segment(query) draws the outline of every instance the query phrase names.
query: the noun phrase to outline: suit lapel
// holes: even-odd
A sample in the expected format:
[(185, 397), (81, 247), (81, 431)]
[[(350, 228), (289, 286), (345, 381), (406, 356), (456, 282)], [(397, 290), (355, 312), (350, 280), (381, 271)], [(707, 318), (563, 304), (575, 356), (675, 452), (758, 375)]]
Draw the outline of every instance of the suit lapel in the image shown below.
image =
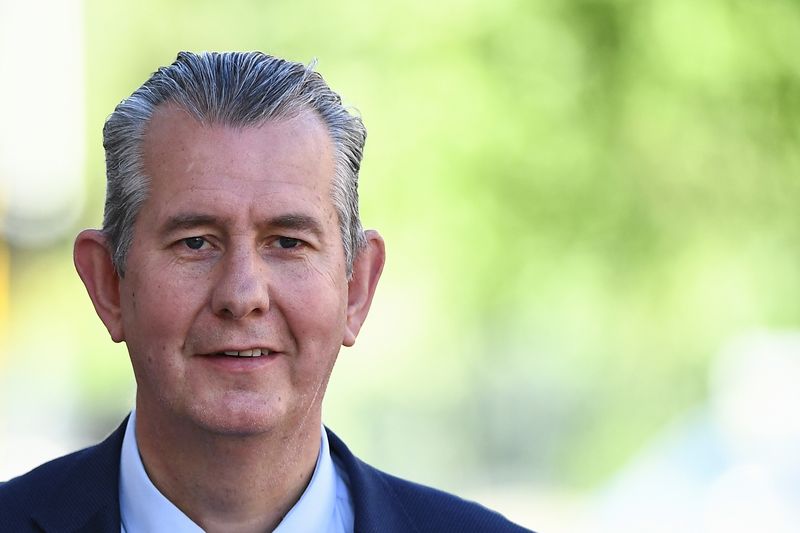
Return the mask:
[(79, 452), (70, 466), (59, 474), (50, 487), (44, 489), (43, 500), (50, 504), (39, 508), (33, 518), (44, 531), (50, 533), (83, 532), (90, 533), (113, 532), (118, 533), (120, 529), (119, 488), (119, 466), (121, 446), (127, 421), (127, 417), (119, 428), (102, 443)]
[(339, 438), (333, 432), (326, 428), (332, 454), (344, 468), (348, 476), (350, 492), (353, 500), (355, 521), (354, 526), (355, 533), (407, 533), (419, 531), (402, 504), (387, 481), (386, 476), (377, 470), (356, 458)]

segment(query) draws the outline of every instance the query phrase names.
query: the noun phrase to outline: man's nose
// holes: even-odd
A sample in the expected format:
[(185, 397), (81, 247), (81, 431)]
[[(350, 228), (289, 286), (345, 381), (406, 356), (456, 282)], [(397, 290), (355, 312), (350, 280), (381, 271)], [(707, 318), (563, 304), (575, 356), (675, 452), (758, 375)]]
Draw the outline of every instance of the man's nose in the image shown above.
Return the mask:
[(213, 289), (211, 305), (215, 314), (224, 318), (241, 319), (253, 314), (258, 315), (266, 314), (269, 308), (268, 266), (256, 250), (241, 250), (233, 250), (225, 256), (218, 266), (220, 270)]

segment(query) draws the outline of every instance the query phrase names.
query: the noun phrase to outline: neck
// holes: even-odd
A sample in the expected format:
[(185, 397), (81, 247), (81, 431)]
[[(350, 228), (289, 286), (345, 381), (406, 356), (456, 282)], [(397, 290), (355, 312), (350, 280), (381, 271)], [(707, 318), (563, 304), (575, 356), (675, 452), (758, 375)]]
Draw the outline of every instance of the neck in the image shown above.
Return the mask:
[(300, 497), (311, 479), (320, 449), (320, 417), (309, 416), (307, 421), (287, 430), (278, 428), (267, 433), (248, 435), (213, 434), (186, 421), (160, 421), (142, 411), (141, 406), (137, 409), (136, 434), (138, 447), (146, 472), (155, 486), (186, 515), (206, 531), (269, 531), (275, 528)]

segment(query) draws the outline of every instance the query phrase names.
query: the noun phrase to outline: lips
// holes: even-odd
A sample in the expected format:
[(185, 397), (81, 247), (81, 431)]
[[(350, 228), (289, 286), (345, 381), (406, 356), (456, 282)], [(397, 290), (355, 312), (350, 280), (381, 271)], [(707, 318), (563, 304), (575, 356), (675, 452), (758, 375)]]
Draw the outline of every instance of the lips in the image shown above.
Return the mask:
[(242, 373), (246, 373), (259, 371), (272, 365), (273, 362), (278, 360), (281, 353), (264, 347), (233, 350), (224, 348), (219, 350), (211, 350), (197, 354), (196, 360), (202, 364), (207, 365), (225, 372)]

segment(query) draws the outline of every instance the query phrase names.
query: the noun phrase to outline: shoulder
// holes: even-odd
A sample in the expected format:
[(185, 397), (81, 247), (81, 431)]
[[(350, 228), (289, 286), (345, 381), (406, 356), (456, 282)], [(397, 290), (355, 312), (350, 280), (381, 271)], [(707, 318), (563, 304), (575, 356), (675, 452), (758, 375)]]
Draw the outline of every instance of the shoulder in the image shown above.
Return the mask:
[(12, 526), (21, 530), (30, 525), (31, 517), (40, 509), (47, 505), (51, 498), (54, 487), (61, 486), (74, 475), (74, 468), (81, 463), (83, 458), (92, 449), (85, 449), (45, 463), (27, 473), (0, 484), (0, 515), (4, 529)]
[(33, 526), (33, 518), (50, 516), (60, 513), (65, 516), (75, 516), (80, 510), (113, 503), (117, 496), (119, 452), (123, 433), (119, 429), (101, 443), (47, 462), (28, 472), (0, 484), (0, 531), (26, 531)]
[(440, 490), (405, 480), (374, 469), (375, 475), (382, 477), (409, 513), (413, 512), (425, 522), (425, 530), (438, 531), (452, 530), (457, 531), (522, 532), (527, 530), (511, 522), (502, 515), (475, 502), (463, 499), (455, 495)]
[(356, 458), (347, 448), (342, 441), (329, 431), (332, 454), (346, 472), (355, 509), (357, 531), (387, 531), (446, 532), (507, 532), (511, 533), (530, 531), (513, 523), (500, 514), (479, 504), (440, 490), (399, 478), (381, 471)]
[(80, 463), (82, 458), (90, 452), (92, 448), (87, 448), (47, 462), (24, 474), (4, 482), (0, 483), (0, 502), (4, 502), (9, 498), (30, 496), (39, 494), (48, 487), (52, 486), (67, 475), (76, 463)]

